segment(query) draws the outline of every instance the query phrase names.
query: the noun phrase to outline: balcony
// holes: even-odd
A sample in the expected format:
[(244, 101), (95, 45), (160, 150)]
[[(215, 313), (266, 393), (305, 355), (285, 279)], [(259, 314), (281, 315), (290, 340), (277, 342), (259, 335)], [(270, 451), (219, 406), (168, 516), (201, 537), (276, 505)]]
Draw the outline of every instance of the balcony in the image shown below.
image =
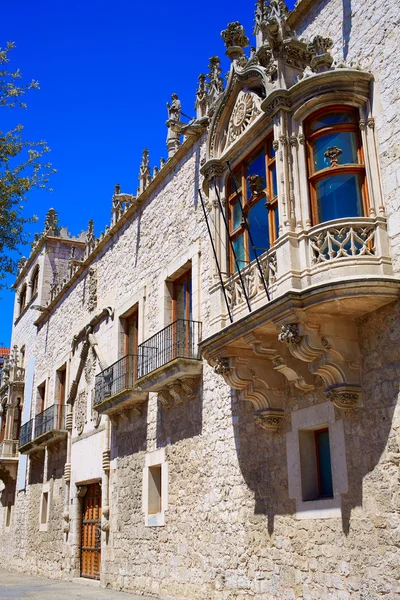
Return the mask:
[(107, 414), (111, 415), (122, 410), (129, 410), (142, 403), (147, 400), (148, 393), (136, 388), (136, 378), (138, 361), (138, 357), (134, 355), (127, 355), (96, 376), (95, 381), (95, 392), (94, 407), (99, 414)]
[(211, 289), (211, 303), (212, 309), (209, 334), (201, 343), (203, 355), (230, 386), (239, 391), (242, 398), (253, 403), (258, 423), (266, 429), (276, 429), (283, 416), (283, 401), (285, 386), (288, 382), (304, 392), (315, 390), (316, 377), (325, 384), (325, 392), (338, 408), (348, 409), (359, 405), (361, 386), (357, 319), (399, 298), (400, 281), (393, 276), (385, 218), (379, 216), (342, 219), (330, 221), (302, 231), (289, 231), (283, 234), (269, 251), (260, 256), (259, 261), (270, 296), (268, 300), (258, 265), (254, 261), (241, 271), (242, 278), (237, 273), (226, 279), (223, 284), (233, 323), (228, 322), (228, 313), (221, 284), (215, 284)]
[(137, 386), (146, 391), (159, 392), (159, 398), (167, 404), (171, 404), (173, 398), (177, 402), (182, 402), (184, 397), (192, 395), (194, 382), (190, 380), (197, 378), (201, 374), (202, 368), (201, 356), (199, 348), (199, 343), (201, 339), (201, 322), (180, 319), (175, 321), (144, 342), (139, 347), (138, 373)]
[(54, 404), (23, 425), (21, 428), (19, 443), (19, 453), (29, 453), (38, 449), (49, 445), (62, 439), (66, 438), (67, 434), (65, 423), (65, 419), (66, 409), (65, 405)]
[(10, 476), (15, 479), (17, 471), (18, 461), (19, 457), (18, 450), (18, 442), (15, 440), (3, 440), (0, 444), (0, 474), (6, 477)]

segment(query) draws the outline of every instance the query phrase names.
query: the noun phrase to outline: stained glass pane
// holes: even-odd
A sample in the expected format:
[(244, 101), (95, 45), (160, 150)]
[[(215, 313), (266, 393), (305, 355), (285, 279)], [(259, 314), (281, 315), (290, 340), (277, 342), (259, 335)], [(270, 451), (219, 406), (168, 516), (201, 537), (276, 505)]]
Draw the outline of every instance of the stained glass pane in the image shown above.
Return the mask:
[(318, 201), (319, 219), (322, 222), (341, 218), (363, 216), (363, 210), (360, 175), (355, 174), (343, 174), (329, 177), (317, 182), (315, 187)]
[(334, 148), (336, 147), (341, 150), (341, 154), (337, 156), (338, 164), (353, 164), (358, 162), (357, 150), (358, 146), (356, 134), (353, 132), (337, 132), (339, 133), (330, 134), (323, 136), (315, 140), (312, 144), (314, 171), (316, 172), (320, 170), (331, 166), (331, 159), (325, 155), (329, 148)]
[(319, 471), (318, 475), (319, 483), (319, 493), (320, 497), (332, 497), (333, 495), (332, 473), (331, 464), (331, 459), (329, 439), (329, 431), (320, 431), (316, 433), (316, 443), (318, 459), (318, 465)]
[(342, 123), (356, 123), (356, 117), (354, 113), (348, 112), (333, 112), (321, 116), (312, 121), (310, 127), (311, 131), (316, 131), (324, 127)]
[[(254, 205), (249, 212), (248, 217), (248, 221), (249, 227), (257, 255), (258, 257), (270, 247), (270, 242), (268, 222), (268, 212), (265, 206), (264, 200), (262, 200)], [(252, 248), (250, 246), (250, 260), (252, 260), (256, 257)]]
[[(244, 238), (245, 237), (242, 235), (238, 236), (233, 243), (235, 255), (240, 269), (244, 268), (246, 264), (245, 261)], [(235, 263), (234, 267), (235, 273), (237, 270), (237, 266)]]
[(240, 226), (242, 217), (242, 213), (240, 204), (241, 200), (241, 196), (232, 206), (232, 230), (235, 230)]

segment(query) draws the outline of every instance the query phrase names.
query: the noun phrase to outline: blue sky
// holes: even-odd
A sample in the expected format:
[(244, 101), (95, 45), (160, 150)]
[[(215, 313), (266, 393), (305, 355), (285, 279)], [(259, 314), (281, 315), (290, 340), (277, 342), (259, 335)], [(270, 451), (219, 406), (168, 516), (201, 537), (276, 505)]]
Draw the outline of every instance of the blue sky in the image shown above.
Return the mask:
[[(35, 2), (24, 0), (18, 2), (7, 1), (2, 6), (2, 32), (0, 46), (4, 47), (7, 41), (15, 41), (17, 48), (13, 50), (11, 68), (20, 68), (25, 80), (36, 79), (40, 84), (40, 92), (32, 91), (27, 98), (28, 111), (2, 111), (2, 130), (18, 123), (24, 124), (26, 140), (45, 139), (52, 150), (50, 158), (57, 171), (51, 182), (54, 192), (33, 191), (25, 208), (26, 216), (37, 214), (39, 221), (28, 229), (31, 234), (42, 230), (44, 217), (49, 207), (58, 210), (60, 223), (75, 234), (86, 228), (89, 219), (94, 218), (97, 235), (109, 223), (112, 193), (115, 184), (120, 183), (123, 191), (135, 193), (143, 147), (149, 147), (151, 166), (158, 165), (161, 156), (166, 158), (166, 103), (174, 91), (179, 95), (184, 113), (193, 117), (197, 77), (202, 72), (207, 72), (208, 58), (218, 54), (223, 61), (223, 74), (229, 69), (229, 61), (224, 55), (225, 48), (219, 32), (230, 22), (238, 20), (243, 24), (251, 42), (255, 2), (239, 0), (204, 0), (200, 3), (182, 2), (142, 2), (93, 0), (89, 2), (42, 0)], [(0, 302), (0, 345), (10, 343), (14, 293), (3, 290)], [(290, 9), (295, 2), (291, 0), (288, 4)], [(23, 254), (30, 250), (22, 247)]]

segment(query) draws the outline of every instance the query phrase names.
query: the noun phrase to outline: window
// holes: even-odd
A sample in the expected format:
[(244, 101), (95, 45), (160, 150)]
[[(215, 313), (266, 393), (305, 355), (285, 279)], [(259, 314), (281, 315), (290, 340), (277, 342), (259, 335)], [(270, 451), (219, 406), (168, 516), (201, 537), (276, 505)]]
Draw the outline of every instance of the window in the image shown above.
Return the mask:
[(348, 489), (347, 467), (343, 419), (335, 420), (335, 406), (330, 401), (291, 412), (292, 430), (286, 434), (286, 450), (288, 474), (288, 496), (296, 500), (296, 519), (317, 519), (336, 518), (341, 516), (341, 495), (347, 493)]
[(168, 467), (165, 454), (165, 448), (162, 448), (146, 455), (145, 462), (145, 467), (143, 473), (143, 511), (145, 515), (145, 526), (165, 526), (165, 512), (168, 507)]
[(39, 273), (39, 266), (37, 265), (34, 270), (31, 281), (31, 290), (32, 298), (36, 295), (38, 291)]
[(25, 368), (25, 346), (22, 346), (20, 350), (20, 366), (21, 368)]
[(25, 283), (21, 290), (19, 297), (19, 303), (20, 305), (19, 314), (22, 314), (26, 306), (27, 296), (27, 287)]
[(46, 384), (44, 381), (37, 389), (37, 399), (36, 414), (41, 414), (44, 410), (45, 404), (46, 388)]
[[(234, 169), (235, 183), (230, 176), (228, 183), (229, 211), (229, 228), (236, 260), (231, 252), (230, 261), (231, 272), (237, 271), (236, 261), (240, 269), (268, 249), (274, 243), (278, 236), (279, 224), (277, 193), (276, 158), (271, 136), (263, 144)], [(250, 237), (246, 229), (243, 214), (246, 218), (255, 248), (256, 255), (252, 247)]]
[(331, 460), (329, 433), (329, 429), (326, 427), (318, 430), (305, 430), (299, 431), (299, 437), (301, 468), (302, 494), (303, 501), (307, 501), (333, 497), (333, 490)]
[(49, 498), (49, 493), (50, 492), (46, 491), (42, 493), (41, 501), (40, 514), (40, 525), (47, 525), (48, 520)]
[(64, 408), (61, 408), (65, 405), (66, 395), (66, 363), (61, 368), (56, 371), (56, 399), (55, 404), (59, 406), (54, 415), (55, 418), (57, 414), (57, 420), (54, 424), (58, 430), (63, 429)]
[(162, 501), (162, 486), (161, 488), (162, 470), (161, 465), (150, 466), (148, 473), (148, 514), (156, 514), (161, 511)]
[(312, 219), (314, 224), (341, 218), (363, 216), (368, 214), (364, 161), (360, 137), (357, 111), (348, 107), (337, 107), (317, 112), (306, 121), (307, 147)]
[(9, 528), (11, 524), (12, 510), (12, 502), (10, 501), (9, 500), (6, 507), (6, 511), (5, 526), (7, 528)]

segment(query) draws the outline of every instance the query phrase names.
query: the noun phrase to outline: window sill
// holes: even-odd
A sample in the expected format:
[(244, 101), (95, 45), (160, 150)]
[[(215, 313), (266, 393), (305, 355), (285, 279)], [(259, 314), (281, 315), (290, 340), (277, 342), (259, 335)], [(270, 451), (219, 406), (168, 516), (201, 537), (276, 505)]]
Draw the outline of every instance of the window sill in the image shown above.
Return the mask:
[(341, 495), (339, 494), (332, 498), (328, 498), (304, 501), (296, 500), (296, 519), (318, 519), (337, 518), (341, 518)]
[(162, 512), (154, 514), (146, 514), (145, 517), (145, 526), (150, 527), (160, 527), (165, 526), (165, 518), (164, 511), (162, 511)]

